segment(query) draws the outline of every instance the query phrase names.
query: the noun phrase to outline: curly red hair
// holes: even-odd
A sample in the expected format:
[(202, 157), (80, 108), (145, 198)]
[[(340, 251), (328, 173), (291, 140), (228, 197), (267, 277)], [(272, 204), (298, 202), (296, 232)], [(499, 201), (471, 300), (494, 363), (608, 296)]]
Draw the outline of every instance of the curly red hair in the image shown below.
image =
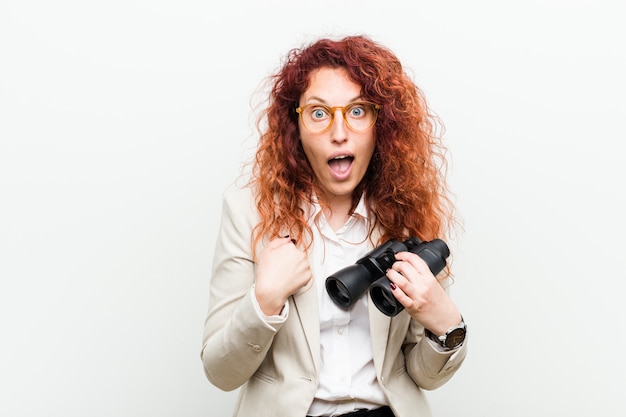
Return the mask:
[(436, 133), (438, 127), (444, 127), (429, 110), (423, 93), (405, 72), (398, 58), (388, 49), (364, 36), (350, 36), (339, 40), (321, 39), (303, 48), (290, 50), (279, 72), (269, 78), (271, 89), (267, 103), (258, 120), (258, 127), (261, 134), (253, 165), (252, 174), (249, 184), (256, 191), (256, 202), (260, 220), (253, 233), (253, 248), (263, 238), (271, 239), (287, 232), (293, 239), (310, 242), (311, 232), (302, 204), (311, 201), (314, 194), (320, 195), (313, 171), (301, 146), (296, 108), (301, 95), (308, 87), (311, 73), (321, 67), (345, 68), (352, 81), (362, 86), (362, 99), (379, 104), (381, 108), (375, 127), (376, 148), (366, 174), (354, 193), (354, 208), (363, 193), (370, 213), (374, 215), (373, 227), (378, 227), (381, 232), (380, 243), (390, 238), (403, 239), (414, 235), (423, 240), (429, 240), (446, 235), (452, 222), (454, 206), (448, 196), (445, 174), (446, 165), (445, 150), (440, 137)]

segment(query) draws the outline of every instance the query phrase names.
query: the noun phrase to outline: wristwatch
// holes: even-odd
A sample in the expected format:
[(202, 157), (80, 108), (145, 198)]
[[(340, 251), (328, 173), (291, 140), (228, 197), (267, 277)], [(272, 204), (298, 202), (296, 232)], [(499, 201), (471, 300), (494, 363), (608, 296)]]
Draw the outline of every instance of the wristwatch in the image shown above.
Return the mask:
[(466, 325), (462, 317), (460, 322), (457, 326), (451, 327), (443, 336), (438, 336), (433, 333), (427, 329), (425, 329), (425, 333), (429, 338), (437, 343), (444, 348), (453, 349), (458, 347), (464, 342), (467, 330)]

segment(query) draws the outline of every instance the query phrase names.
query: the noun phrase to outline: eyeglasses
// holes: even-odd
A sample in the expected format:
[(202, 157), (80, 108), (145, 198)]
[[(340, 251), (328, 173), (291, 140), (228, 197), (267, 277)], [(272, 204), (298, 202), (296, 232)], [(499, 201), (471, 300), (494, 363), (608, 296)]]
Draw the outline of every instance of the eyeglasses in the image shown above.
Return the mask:
[(337, 109), (341, 110), (346, 125), (352, 130), (356, 132), (361, 132), (367, 130), (375, 124), (380, 107), (381, 106), (370, 102), (355, 102), (345, 106), (338, 106), (332, 107), (316, 103), (309, 104), (296, 108), (296, 112), (299, 113), (301, 121), (306, 128), (312, 132), (317, 133), (322, 133), (330, 129), (334, 120), (335, 113)]

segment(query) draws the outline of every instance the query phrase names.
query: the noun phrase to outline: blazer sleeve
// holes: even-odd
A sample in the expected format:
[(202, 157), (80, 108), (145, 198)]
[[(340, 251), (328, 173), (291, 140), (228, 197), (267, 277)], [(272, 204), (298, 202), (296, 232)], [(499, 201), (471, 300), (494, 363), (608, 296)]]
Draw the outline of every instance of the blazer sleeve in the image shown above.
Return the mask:
[(425, 337), (424, 328), (416, 321), (411, 319), (404, 348), (407, 372), (419, 387), (428, 390), (432, 390), (438, 388), (450, 380), (460, 367), (466, 357), (468, 340), (467, 335), (464, 342), (460, 347), (453, 350), (442, 350), (436, 346), (434, 342)]
[(279, 326), (268, 324), (258, 313), (254, 305), (251, 292), (255, 277), (255, 264), (252, 258), (251, 247), (251, 235), (258, 218), (254, 204), (252, 193), (249, 189), (228, 190), (224, 198), (221, 221), (214, 254), (209, 294), (209, 307), (204, 327), (201, 357), (205, 373), (209, 381), (217, 387), (226, 391), (236, 389), (250, 379), (264, 359)]

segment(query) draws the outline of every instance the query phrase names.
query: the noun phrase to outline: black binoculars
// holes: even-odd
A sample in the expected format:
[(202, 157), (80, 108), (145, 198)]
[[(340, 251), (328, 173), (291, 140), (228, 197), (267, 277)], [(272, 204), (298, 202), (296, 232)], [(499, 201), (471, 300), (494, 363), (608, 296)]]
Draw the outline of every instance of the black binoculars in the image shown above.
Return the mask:
[(439, 239), (424, 242), (414, 236), (402, 242), (394, 239), (389, 240), (368, 253), (354, 264), (342, 269), (327, 278), (325, 284), (327, 292), (333, 301), (339, 306), (346, 309), (350, 307), (369, 289), (372, 300), (379, 310), (388, 316), (395, 316), (404, 308), (393, 295), (390, 286), (390, 282), (386, 276), (386, 272), (396, 261), (395, 254), (404, 251), (415, 253), (426, 262), (431, 272), (436, 276), (446, 265), (446, 259), (450, 254), (449, 249), (445, 242)]

